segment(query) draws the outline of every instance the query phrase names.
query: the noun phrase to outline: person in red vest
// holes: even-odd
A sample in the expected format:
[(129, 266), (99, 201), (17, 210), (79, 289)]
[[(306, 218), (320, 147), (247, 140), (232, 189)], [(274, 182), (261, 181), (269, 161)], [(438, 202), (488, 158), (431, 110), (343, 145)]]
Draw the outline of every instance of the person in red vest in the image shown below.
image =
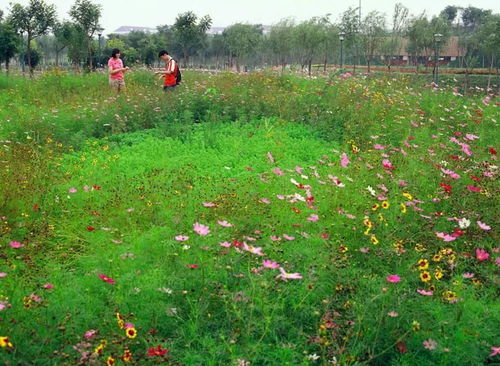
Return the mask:
[(165, 91), (172, 91), (178, 85), (177, 76), (179, 72), (179, 68), (177, 63), (169, 54), (166, 50), (159, 51), (159, 56), (165, 63), (165, 71), (158, 71), (154, 73), (157, 75), (161, 75), (159, 79), (164, 78), (164, 83), (163, 87)]

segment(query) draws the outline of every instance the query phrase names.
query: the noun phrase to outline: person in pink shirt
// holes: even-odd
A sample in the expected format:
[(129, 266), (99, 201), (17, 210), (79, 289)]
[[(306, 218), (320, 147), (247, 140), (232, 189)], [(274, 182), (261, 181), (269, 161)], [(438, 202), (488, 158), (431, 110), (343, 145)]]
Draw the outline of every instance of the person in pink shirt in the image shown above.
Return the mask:
[(112, 55), (108, 62), (109, 82), (112, 88), (119, 92), (125, 89), (124, 73), (128, 71), (130, 67), (124, 67), (123, 62), (121, 59), (121, 54), (119, 49), (112, 49)]

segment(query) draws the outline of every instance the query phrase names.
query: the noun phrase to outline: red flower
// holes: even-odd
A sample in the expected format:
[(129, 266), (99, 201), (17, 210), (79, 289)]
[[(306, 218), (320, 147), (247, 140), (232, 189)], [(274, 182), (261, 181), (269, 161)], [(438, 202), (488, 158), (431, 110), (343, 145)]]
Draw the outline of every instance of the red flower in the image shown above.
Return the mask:
[(481, 189), (477, 187), (469, 185), (470, 186), (465, 187), (469, 190), (473, 192), (481, 192)]
[(445, 192), (451, 194), (452, 192), (452, 186), (444, 183), (443, 183), (438, 184), (443, 188)]
[(95, 231), (95, 228), (94, 227), (89, 225), (86, 229), (88, 230), (86, 231)]
[(243, 247), (243, 243), (236, 240), (235, 239), (232, 243), (233, 246), (239, 248)]
[(158, 345), (156, 348), (154, 347), (149, 348), (148, 351), (148, 356), (152, 357), (157, 356), (163, 356), (168, 352), (168, 348), (162, 349), (161, 345)]
[(481, 179), (478, 177), (474, 175), (470, 175), (470, 178), (475, 181), (478, 181), (478, 183)]
[(195, 264), (190, 264), (186, 265), (186, 266), (191, 269), (195, 269), (199, 268), (199, 265)]
[(35, 203), (33, 206), (33, 211), (39, 211), (40, 209), (39, 205)]
[(98, 277), (103, 281), (111, 284), (115, 284), (116, 282), (116, 281), (110, 278), (103, 274), (98, 274)]
[(491, 154), (496, 155), (497, 153), (497, 152), (494, 148), (490, 148), (489, 151)]
[(93, 185), (93, 189), (96, 190), (101, 190), (101, 186), (95, 185)]

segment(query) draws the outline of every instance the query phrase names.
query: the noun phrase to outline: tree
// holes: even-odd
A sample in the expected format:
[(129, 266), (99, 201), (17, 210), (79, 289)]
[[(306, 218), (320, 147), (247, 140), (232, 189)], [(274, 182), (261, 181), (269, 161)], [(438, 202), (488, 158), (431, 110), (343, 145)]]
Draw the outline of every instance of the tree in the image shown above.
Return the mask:
[(294, 44), (296, 51), (295, 53), (299, 58), (302, 68), (307, 64), (309, 74), (310, 76), (312, 69), (312, 62), (319, 52), (321, 48), (321, 45), (324, 45), (327, 39), (326, 27), (330, 24), (328, 15), (323, 17), (314, 17), (297, 25), (294, 29)]
[(473, 31), (477, 29), (485, 20), (491, 14), (491, 10), (485, 10), (471, 6), (463, 9), (461, 17), (465, 29), (469, 31)]
[(232, 57), (234, 57), (236, 61), (237, 70), (240, 71), (240, 65), (244, 60), (258, 45), (262, 37), (263, 31), (261, 25), (256, 25), (237, 23), (227, 28), (223, 31), (223, 36)]
[(356, 63), (359, 63), (359, 37), (360, 29), (359, 8), (355, 8), (349, 7), (341, 16), (340, 26), (341, 30), (345, 33), (345, 39), (344, 43), (347, 50), (351, 50), (351, 55), (354, 55), (353, 61), (354, 67), (354, 74), (356, 70)]
[(99, 20), (101, 16), (101, 12), (102, 6), (98, 4), (94, 4), (89, 0), (76, 0), (75, 4), (71, 8), (69, 14), (76, 24), (81, 28), (82, 32), (85, 36), (87, 54), (89, 69), (92, 70), (92, 40), (95, 33), (100, 29)]
[(11, 24), (7, 22), (0, 22), (0, 63), (5, 62), (7, 73), (9, 72), (9, 65), (10, 61), (16, 54), (18, 52), (19, 46), (21, 43), (21, 39)]
[(361, 27), (361, 48), (365, 58), (368, 68), (368, 72), (370, 72), (371, 61), (379, 50), (380, 51), (383, 39), (386, 33), (386, 22), (385, 15), (377, 11), (372, 11), (366, 15), (366, 16), (363, 20)]
[[(491, 84), (491, 77), (493, 68), (495, 64), (500, 58), (500, 14), (493, 14), (486, 17), (485, 21), (480, 27), (478, 32), (479, 46), (480, 50), (486, 54), (489, 59), (489, 72), (488, 85), (487, 89), (489, 89)], [(497, 66), (498, 69), (498, 63)]]
[(206, 33), (209, 29), (212, 23), (211, 17), (207, 15), (199, 19), (193, 12), (189, 11), (190, 12), (183, 13), (178, 16), (172, 28), (174, 32), (177, 43), (182, 53), (185, 65), (189, 64), (189, 58), (201, 48), (205, 47), (206, 37)]
[(31, 60), (31, 52), (32, 48), (31, 41), (47, 33), (54, 25), (56, 21), (56, 11), (54, 6), (46, 4), (44, 0), (30, 0), (29, 4), (25, 7), (17, 3), (12, 5), (11, 14), (10, 16), (11, 22), (18, 32), (26, 36), (26, 54), (27, 64), (29, 65), (30, 75), (33, 76), (33, 63)]
[(448, 23), (451, 24), (454, 22), (458, 15), (458, 13), (459, 7), (455, 6), (446, 6), (446, 8), (441, 11), (440, 16), (447, 20)]
[(272, 26), (269, 35), (269, 44), (272, 51), (277, 58), (278, 64), (282, 66), (283, 70), (286, 66), (286, 65), (292, 54), (293, 44), (293, 29), (295, 26), (295, 22), (291, 19), (284, 19)]
[(394, 10), (394, 13), (392, 19), (392, 28), (388, 37), (385, 38), (382, 46), (382, 50), (384, 61), (388, 67), (389, 71), (392, 64), (395, 55), (400, 55), (402, 48), (402, 35), (406, 32), (408, 21), (409, 10), (400, 3), (396, 3)]

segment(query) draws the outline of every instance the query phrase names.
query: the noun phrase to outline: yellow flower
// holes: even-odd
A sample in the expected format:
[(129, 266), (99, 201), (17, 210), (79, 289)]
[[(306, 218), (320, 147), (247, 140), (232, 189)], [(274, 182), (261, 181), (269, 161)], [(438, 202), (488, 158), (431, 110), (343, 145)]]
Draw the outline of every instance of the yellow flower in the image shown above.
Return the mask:
[(412, 328), (414, 332), (415, 330), (415, 332), (420, 330), (421, 325), (420, 324), (418, 321), (414, 320), (412, 323)]
[(132, 360), (132, 354), (130, 350), (126, 349), (125, 349), (123, 354), (122, 357), (123, 361), (127, 363), (127, 362), (131, 362)]
[(479, 279), (475, 278), (474, 279), (473, 277), (472, 282), (474, 286), (479, 286), (481, 285), (481, 281)]
[(367, 218), (366, 217), (363, 221), (364, 225), (368, 227), (368, 228), (372, 228), (373, 227), (373, 223)]
[(377, 204), (372, 205), (372, 208), (370, 208), (374, 211), (375, 211), (380, 207), (379, 204), (375, 203)]
[(451, 291), (445, 291), (443, 294), (444, 297), (447, 301), (452, 302), (456, 302), (458, 299), (455, 292)]
[(441, 261), (442, 257), (442, 255), (438, 254), (437, 254), (433, 256), (433, 260), (434, 262), (438, 262)]
[(441, 268), (437, 268), (434, 273), (434, 276), (436, 280), (440, 280), (444, 275), (443, 270), (442, 272)]
[(390, 207), (390, 203), (387, 201), (383, 201), (381, 206), (382, 206), (383, 209), (388, 209)]
[(423, 244), (417, 243), (415, 247), (415, 251), (418, 252), (426, 251), (427, 249)]
[(131, 339), (133, 339), (137, 337), (137, 332), (135, 328), (133, 327), (131, 327), (126, 329), (126, 336)]
[(405, 204), (403, 203), (400, 204), (402, 213), (406, 213), (407, 212), (407, 208)]
[(115, 361), (113, 357), (111, 356), (108, 357), (106, 362), (107, 366), (113, 366), (115, 365)]
[(421, 281), (425, 282), (429, 282), (431, 280), (431, 276), (430, 272), (426, 271), (422, 271), (424, 272), (421, 272), (419, 278), (420, 276)]
[(382, 214), (380, 212), (378, 215), (379, 221), (384, 221), (384, 218)]
[(0, 337), (0, 348), (4, 348), (8, 347), (9, 348), (13, 348), (13, 344), (10, 341), (8, 337)]
[(372, 244), (376, 245), (380, 243), (379, 242), (375, 235), (372, 235), (370, 239)]
[(100, 344), (95, 348), (94, 353), (99, 354), (99, 355), (102, 354), (103, 350), (105, 346), (102, 342), (101, 344)]
[(402, 194), (403, 196), (409, 200), (412, 200), (413, 198), (413, 196), (409, 193), (406, 192)]
[(429, 263), (427, 259), (420, 259), (417, 264), (417, 266), (419, 270), (425, 270), (429, 267)]

